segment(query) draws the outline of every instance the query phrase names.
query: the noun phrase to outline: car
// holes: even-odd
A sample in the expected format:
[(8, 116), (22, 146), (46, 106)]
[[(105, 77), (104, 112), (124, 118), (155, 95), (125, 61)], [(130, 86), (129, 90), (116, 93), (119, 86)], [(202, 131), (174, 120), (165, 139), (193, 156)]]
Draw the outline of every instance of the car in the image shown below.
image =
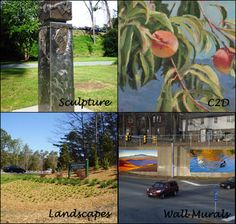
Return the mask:
[(25, 173), (26, 171), (26, 170), (20, 167), (16, 166), (6, 166), (8, 167), (3, 167), (3, 171), (5, 172), (18, 173)]
[(171, 195), (176, 196), (179, 190), (179, 189), (178, 185), (176, 181), (157, 181), (149, 188), (147, 188), (146, 192), (149, 197), (159, 197), (163, 199), (168, 195)]
[(225, 181), (220, 183), (220, 187), (228, 189), (235, 188), (235, 177), (232, 177), (230, 178)]

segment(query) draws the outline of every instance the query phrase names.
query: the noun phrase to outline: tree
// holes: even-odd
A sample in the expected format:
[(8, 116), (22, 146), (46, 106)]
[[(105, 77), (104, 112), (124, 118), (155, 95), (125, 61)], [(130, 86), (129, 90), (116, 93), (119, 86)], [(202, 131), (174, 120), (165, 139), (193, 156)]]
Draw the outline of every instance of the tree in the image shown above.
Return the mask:
[(99, 161), (96, 149), (94, 143), (91, 147), (91, 155), (89, 161), (91, 166), (94, 166), (94, 169), (97, 170), (99, 169)]
[(111, 29), (113, 29), (113, 25), (111, 17), (110, 9), (109, 8), (108, 1), (106, 0), (102, 0), (103, 5), (104, 4), (106, 11), (108, 24)]
[(29, 162), (30, 154), (32, 153), (28, 145), (26, 143), (23, 147), (22, 153), (23, 157), (23, 166), (25, 170), (28, 170), (29, 166)]
[(41, 168), (41, 156), (39, 151), (38, 150), (36, 151), (30, 156), (29, 163), (29, 170), (36, 171), (37, 171), (41, 170), (42, 166)]
[(10, 56), (8, 52), (9, 51), (14, 53), (15, 47), (17, 50), (18, 56), (23, 56), (25, 61), (29, 59), (29, 54), (32, 46), (37, 40), (39, 24), (38, 15), (39, 1), (29, 0), (21, 1), (17, 1), (5, 0), (1, 2), (1, 40), (3, 41), (1, 47), (1, 51), (5, 52), (4, 59), (8, 55)]
[(71, 157), (69, 152), (68, 147), (66, 144), (63, 144), (60, 150), (60, 154), (58, 160), (58, 167), (62, 169), (66, 169), (71, 161)]
[(112, 24), (114, 24), (114, 26), (110, 27), (108, 31), (104, 36), (103, 44), (104, 52), (104, 56), (115, 57), (119, 56), (118, 55), (118, 18), (114, 18), (112, 21)]
[(91, 0), (87, 1), (83, 0), (85, 5), (89, 12), (92, 24), (93, 39), (94, 45), (96, 41), (95, 34), (95, 21), (94, 12), (98, 9), (98, 5), (99, 1), (95, 2), (95, 5), (93, 5), (93, 1)]
[[(87, 158), (90, 162), (90, 164), (94, 165), (96, 160), (94, 156), (98, 158), (97, 164), (103, 164), (104, 155), (103, 146), (102, 148), (104, 134), (106, 134), (110, 139), (112, 143), (112, 154), (113, 158), (116, 158), (117, 134), (117, 115), (114, 113), (70, 113), (67, 120), (60, 122), (60, 126), (64, 125), (67, 127), (65, 131), (66, 133), (63, 138), (60, 139), (58, 143), (53, 144), (58, 147), (61, 148), (63, 144), (68, 145), (68, 150), (73, 162), (83, 161)], [(93, 150), (95, 146), (96, 156)]]
[[(219, 4), (209, 4), (221, 13), (222, 20), (220, 24), (216, 24), (207, 17), (202, 1), (188, 1), (182, 0), (179, 5), (175, 16), (173, 8), (177, 6), (175, 3), (170, 9), (166, 6), (173, 3), (163, 3), (163, 1), (151, 1), (155, 7), (151, 7), (146, 1), (119, 1), (119, 27), (118, 31), (119, 41), (119, 86), (124, 91), (127, 85), (134, 89), (139, 89), (148, 84), (150, 81), (158, 79), (158, 76), (163, 76), (163, 80), (160, 93), (157, 102), (156, 110), (159, 112), (193, 112), (226, 111), (225, 107), (215, 108), (210, 108), (208, 105), (209, 99), (224, 98), (220, 81), (216, 73), (215, 69), (223, 74), (226, 73), (235, 77), (235, 20), (228, 19), (228, 13), (224, 6)], [(201, 53), (207, 55), (210, 51), (215, 51), (213, 59), (214, 68), (210, 65), (198, 61), (196, 56)], [(222, 61), (227, 61), (224, 66)]]
[(114, 147), (111, 139), (106, 133), (105, 135), (104, 133), (102, 146), (104, 158), (103, 159), (103, 166), (106, 170), (107, 169), (113, 164), (115, 160), (114, 159), (113, 147)]
[(57, 158), (58, 160), (57, 152), (53, 151), (51, 151), (45, 159), (44, 166), (44, 170), (46, 170), (50, 168), (54, 171), (56, 170), (57, 166)]

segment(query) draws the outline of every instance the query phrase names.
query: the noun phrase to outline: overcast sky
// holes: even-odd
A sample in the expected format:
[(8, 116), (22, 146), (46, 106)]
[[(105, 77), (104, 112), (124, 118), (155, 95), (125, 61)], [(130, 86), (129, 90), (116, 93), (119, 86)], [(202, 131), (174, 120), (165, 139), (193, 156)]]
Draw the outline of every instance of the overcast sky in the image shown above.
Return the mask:
[[(72, 21), (67, 22), (70, 23), (72, 23), (73, 26), (80, 27), (88, 26), (91, 27), (91, 22), (90, 15), (87, 8), (86, 7), (84, 2), (82, 1), (72, 1)], [(95, 23), (101, 27), (105, 24), (107, 24), (107, 18), (106, 11), (103, 9), (101, 9), (95, 12)], [(117, 1), (108, 1), (109, 9), (110, 7), (111, 16), (115, 15), (113, 10), (117, 11)], [(93, 5), (95, 5), (96, 1), (93, 1)], [(100, 4), (99, 2), (99, 6), (102, 6), (101, 2)]]

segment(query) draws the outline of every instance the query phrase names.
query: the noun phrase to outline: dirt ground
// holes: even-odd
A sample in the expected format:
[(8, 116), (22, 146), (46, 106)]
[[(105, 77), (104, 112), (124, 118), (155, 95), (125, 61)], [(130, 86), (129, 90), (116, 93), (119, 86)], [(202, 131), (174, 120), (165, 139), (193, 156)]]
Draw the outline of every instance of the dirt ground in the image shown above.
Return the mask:
[[(80, 186), (59, 185), (46, 183), (41, 183), (23, 180), (18, 180), (10, 183), (1, 184), (1, 223), (117, 223), (117, 189), (107, 188), (101, 188), (97, 185), (93, 186), (84, 185)], [(53, 216), (57, 211), (68, 212), (73, 212), (76, 208), (76, 212), (96, 212), (94, 211), (111, 213), (110, 217), (99, 217), (94, 220), (94, 217), (85, 217), (75, 218), (67, 217), (48, 217), (51, 209), (51, 216)], [(108, 171), (104, 171), (100, 170), (90, 174), (89, 179), (116, 179), (116, 169), (111, 169)]]

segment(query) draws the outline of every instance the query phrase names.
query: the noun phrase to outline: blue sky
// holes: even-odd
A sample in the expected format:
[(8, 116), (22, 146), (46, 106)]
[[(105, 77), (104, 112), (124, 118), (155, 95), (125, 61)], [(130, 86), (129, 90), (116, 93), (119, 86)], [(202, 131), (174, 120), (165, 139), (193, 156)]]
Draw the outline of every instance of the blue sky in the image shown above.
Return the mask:
[(50, 142), (54, 139), (56, 140), (60, 138), (60, 135), (56, 134), (56, 130), (58, 130), (58, 125), (60, 124), (59, 120), (66, 120), (68, 116), (64, 113), (1, 113), (1, 128), (7, 131), (14, 139), (18, 138), (21, 139), (23, 144), (28, 144), (33, 151), (44, 149), (50, 151), (55, 150), (59, 150)]

